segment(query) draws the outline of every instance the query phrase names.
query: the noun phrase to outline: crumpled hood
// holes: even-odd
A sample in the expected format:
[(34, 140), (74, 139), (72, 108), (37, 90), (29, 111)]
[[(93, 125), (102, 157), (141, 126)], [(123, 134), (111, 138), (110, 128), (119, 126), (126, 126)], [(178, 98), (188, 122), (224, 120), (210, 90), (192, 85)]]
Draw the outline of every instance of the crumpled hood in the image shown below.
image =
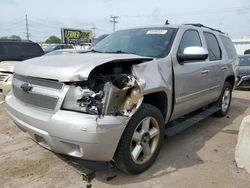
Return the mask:
[(119, 54), (97, 53), (85, 53), (83, 54), (71, 54), (65, 55), (43, 56), (24, 61), (21, 62), (16, 65), (14, 72), (17, 74), (28, 76), (52, 79), (64, 82), (71, 81), (77, 81), (86, 80), (91, 72), (95, 67), (108, 62), (120, 60), (152, 60), (152, 58), (149, 58), (131, 54)]
[(0, 64), (0, 72), (9, 72), (13, 73), (15, 65), (21, 61), (1, 61)]

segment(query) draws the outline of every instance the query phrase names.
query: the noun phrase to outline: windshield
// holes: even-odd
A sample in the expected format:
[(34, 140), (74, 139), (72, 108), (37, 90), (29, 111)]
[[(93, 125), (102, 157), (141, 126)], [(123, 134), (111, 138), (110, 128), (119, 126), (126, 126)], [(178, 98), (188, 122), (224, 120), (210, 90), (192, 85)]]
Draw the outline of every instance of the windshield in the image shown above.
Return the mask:
[(141, 56), (156, 57), (163, 57), (167, 55), (169, 50), (171, 46), (171, 42), (175, 33), (176, 29), (163, 27), (164, 28), (145, 28), (125, 30), (119, 31), (112, 34), (101, 41), (95, 45), (91, 50), (94, 51), (104, 53), (129, 53), (136, 54)]
[(240, 57), (239, 65), (242, 66), (250, 66), (250, 56), (246, 56), (244, 57)]

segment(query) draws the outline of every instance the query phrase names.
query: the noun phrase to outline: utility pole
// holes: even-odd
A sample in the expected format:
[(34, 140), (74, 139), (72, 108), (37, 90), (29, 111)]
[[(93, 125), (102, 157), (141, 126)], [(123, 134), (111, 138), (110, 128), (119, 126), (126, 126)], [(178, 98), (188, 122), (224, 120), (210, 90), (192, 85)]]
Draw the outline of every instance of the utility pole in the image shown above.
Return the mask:
[(95, 23), (91, 29), (93, 30), (93, 34), (92, 38), (95, 39), (96, 34), (96, 30)]
[(26, 13), (25, 18), (26, 25), (25, 23), (26, 27), (26, 34), (25, 32), (27, 40), (29, 40), (30, 35), (28, 27), (28, 18)]
[(110, 22), (113, 23), (113, 32), (115, 32), (115, 24), (118, 23), (117, 18), (118, 20), (118, 16), (111, 16), (111, 18)]

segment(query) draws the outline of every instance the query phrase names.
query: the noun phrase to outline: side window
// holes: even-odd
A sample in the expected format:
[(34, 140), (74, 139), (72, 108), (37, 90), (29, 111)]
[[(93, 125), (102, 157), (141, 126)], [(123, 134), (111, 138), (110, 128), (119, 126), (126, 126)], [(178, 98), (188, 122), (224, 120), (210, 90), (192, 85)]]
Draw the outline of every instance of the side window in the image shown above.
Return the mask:
[(223, 44), (223, 46), (224, 46), (227, 53), (229, 59), (233, 59), (233, 58), (237, 57), (237, 53), (235, 48), (230, 38), (225, 36), (222, 36), (221, 34), (220, 38)]
[(209, 58), (210, 61), (217, 60), (218, 60), (222, 59), (222, 55), (220, 47), (217, 39), (215, 35), (211, 33), (205, 32), (204, 31), (204, 35), (208, 50), (208, 54)]
[(196, 46), (202, 46), (200, 38), (198, 31), (194, 30), (187, 30), (183, 35), (181, 40), (180, 43), (178, 50), (178, 53), (183, 53), (185, 48), (187, 47)]

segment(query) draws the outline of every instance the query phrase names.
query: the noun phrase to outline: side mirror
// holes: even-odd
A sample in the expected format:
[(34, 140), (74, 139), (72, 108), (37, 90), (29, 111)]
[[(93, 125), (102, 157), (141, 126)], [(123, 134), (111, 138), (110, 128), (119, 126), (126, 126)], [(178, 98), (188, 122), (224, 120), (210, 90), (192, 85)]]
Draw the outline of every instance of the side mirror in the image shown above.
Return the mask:
[(187, 47), (185, 48), (183, 53), (179, 53), (177, 54), (177, 58), (179, 62), (190, 61), (204, 60), (207, 59), (208, 55), (208, 53), (207, 49), (203, 48), (204, 47), (193, 46), (191, 47)]

